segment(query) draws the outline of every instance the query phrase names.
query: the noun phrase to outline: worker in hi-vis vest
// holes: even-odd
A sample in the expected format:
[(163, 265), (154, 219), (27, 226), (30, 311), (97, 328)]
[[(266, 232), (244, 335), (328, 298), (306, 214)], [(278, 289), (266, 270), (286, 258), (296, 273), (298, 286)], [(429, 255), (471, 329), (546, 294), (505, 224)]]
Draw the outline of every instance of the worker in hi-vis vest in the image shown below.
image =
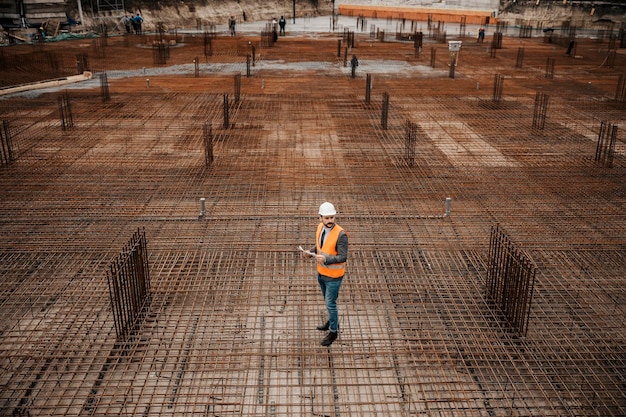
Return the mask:
[(328, 202), (324, 202), (319, 209), (320, 223), (317, 228), (315, 246), (308, 251), (302, 251), (303, 256), (307, 258), (315, 257), (317, 263), (318, 281), (323, 295), (328, 316), (326, 323), (316, 328), (321, 331), (329, 331), (321, 343), (324, 346), (329, 346), (337, 339), (339, 326), (337, 303), (336, 303), (345, 273), (345, 265), (348, 254), (348, 237), (343, 228), (335, 223), (336, 211), (334, 205)]

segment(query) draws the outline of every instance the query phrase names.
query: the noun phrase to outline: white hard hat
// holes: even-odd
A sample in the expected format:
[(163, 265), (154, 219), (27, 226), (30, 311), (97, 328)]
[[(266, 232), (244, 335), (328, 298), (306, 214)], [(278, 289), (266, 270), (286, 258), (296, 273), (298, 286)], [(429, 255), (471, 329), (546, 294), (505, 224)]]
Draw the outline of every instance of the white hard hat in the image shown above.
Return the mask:
[(320, 205), (319, 211), (319, 215), (324, 216), (333, 216), (337, 213), (336, 212), (334, 205), (328, 202), (325, 202)]

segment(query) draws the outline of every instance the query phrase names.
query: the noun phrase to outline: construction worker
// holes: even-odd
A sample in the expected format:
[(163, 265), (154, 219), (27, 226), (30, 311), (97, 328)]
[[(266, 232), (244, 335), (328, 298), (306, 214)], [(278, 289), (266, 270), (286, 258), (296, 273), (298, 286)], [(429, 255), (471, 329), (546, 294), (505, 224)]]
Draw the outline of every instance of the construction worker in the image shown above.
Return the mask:
[(234, 16), (232, 14), (229, 19), (228, 24), (231, 36), (235, 36), (236, 34), (236, 20)]
[(44, 24), (41, 24), (37, 31), (37, 38), (40, 42), (44, 42), (45, 38), (45, 31)]
[(133, 33), (132, 32), (131, 26), (132, 28), (132, 22), (130, 17), (129, 17), (127, 13), (123, 18), (122, 21), (124, 25), (126, 33), (129, 34)]
[(301, 252), (305, 258), (315, 258), (317, 262), (318, 281), (323, 295), (328, 316), (326, 323), (316, 328), (321, 331), (328, 331), (328, 335), (321, 341), (322, 346), (329, 346), (337, 339), (339, 326), (338, 311), (336, 302), (345, 273), (345, 265), (348, 254), (348, 237), (343, 228), (335, 223), (336, 210), (333, 204), (325, 201), (319, 208), (320, 223), (317, 228), (315, 246), (308, 251)]
[(278, 22), (279, 24), (280, 30), (279, 34), (282, 36), (286, 35), (285, 34), (286, 20), (284, 17), (285, 16), (281, 16)]
[(477, 40), (478, 43), (482, 43), (484, 42), (485, 34), (485, 29), (482, 27), (480, 27), (478, 31)]
[(134, 28), (135, 34), (141, 35), (142, 31), (142, 27), (143, 19), (139, 12), (137, 12), (136, 17), (135, 15), (132, 19), (132, 23)]
[(356, 68), (357, 68), (359, 64), (356, 55), (353, 55), (351, 61), (351, 77), (354, 78), (356, 77)]

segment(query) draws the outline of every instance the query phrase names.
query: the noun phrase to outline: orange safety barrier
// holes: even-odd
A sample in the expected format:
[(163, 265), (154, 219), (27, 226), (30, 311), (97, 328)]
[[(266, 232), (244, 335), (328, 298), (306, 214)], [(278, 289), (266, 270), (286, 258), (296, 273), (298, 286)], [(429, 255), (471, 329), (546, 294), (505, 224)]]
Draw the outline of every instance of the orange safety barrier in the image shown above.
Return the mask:
[(487, 10), (467, 10), (418, 8), (398, 7), (373, 6), (359, 5), (338, 5), (338, 12), (340, 15), (351, 16), (359, 16), (385, 19), (386, 18), (404, 19), (418, 21), (428, 21), (429, 17), (434, 22), (440, 21), (454, 23), (460, 23), (465, 16), (465, 24), (477, 24), (481, 25), (490, 24), (496, 24), (497, 18), (493, 17), (491, 11)]

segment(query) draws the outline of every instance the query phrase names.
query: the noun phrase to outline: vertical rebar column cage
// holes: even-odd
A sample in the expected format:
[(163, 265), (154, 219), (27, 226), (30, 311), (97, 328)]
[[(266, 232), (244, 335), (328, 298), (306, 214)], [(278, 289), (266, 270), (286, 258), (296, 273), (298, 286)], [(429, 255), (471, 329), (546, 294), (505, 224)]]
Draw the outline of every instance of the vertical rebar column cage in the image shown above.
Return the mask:
[(541, 92), (537, 92), (536, 94), (534, 106), (533, 122), (532, 127), (536, 129), (544, 129), (549, 98), (550, 97)]
[(386, 92), (384, 92), (383, 95), (382, 109), (381, 120), (381, 127), (386, 130), (388, 125), (388, 121), (389, 99), (389, 94)]
[(504, 76), (500, 74), (496, 74), (494, 77), (493, 97), (493, 101), (499, 101), (502, 99)]
[(148, 257), (145, 229), (138, 229), (122, 251), (110, 265), (107, 275), (110, 296), (117, 338), (117, 342), (128, 342), (139, 327), (141, 320), (150, 303), (150, 283)]
[(413, 166), (415, 162), (415, 153), (417, 133), (417, 124), (407, 120), (405, 124), (405, 138), (406, 136), (405, 145), (405, 157), (409, 166)]
[(11, 163), (15, 160), (14, 155), (11, 134), (8, 120), (3, 120), (2, 124), (2, 128), (0, 131), (0, 165), (7, 165)]
[(213, 161), (213, 140), (212, 125), (207, 123), (203, 125), (203, 138), (205, 150), (205, 165), (208, 166), (212, 165)]
[(241, 74), (236, 74), (234, 77), (234, 88), (235, 104), (237, 104), (240, 102), (241, 90)]
[(595, 161), (603, 165), (608, 168), (612, 167), (615, 150), (615, 147), (617, 135), (617, 125), (611, 124), (605, 121), (601, 122), (601, 123), (596, 150)]
[(164, 22), (160, 21), (161, 22), (157, 22), (156, 26), (157, 38), (159, 43), (163, 43), (166, 41), (165, 37), (165, 33), (166, 31)]
[(531, 38), (532, 36), (533, 27), (534, 26), (525, 24), (520, 26), (519, 34), (519, 38)]
[(625, 102), (626, 100), (626, 74), (620, 74), (618, 80), (618, 82), (616, 87), (615, 100), (619, 102)]
[(100, 76), (101, 91), (102, 99), (103, 102), (107, 102), (110, 101), (110, 93), (109, 88), (108, 77), (106, 72), (103, 72)]
[(212, 33), (206, 31), (205, 30), (203, 39), (204, 45), (204, 55), (205, 57), (212, 56), (213, 54), (213, 46), (212, 42), (214, 37)]
[(69, 95), (66, 90), (58, 99), (58, 104), (62, 130), (66, 130), (71, 128), (74, 126), (70, 100)]
[(153, 63), (156, 65), (161, 65), (166, 64), (169, 57), (169, 46), (161, 42), (152, 45), (153, 57)]
[(223, 99), (223, 125), (224, 129), (228, 129), (230, 125), (229, 116), (229, 99), (227, 94), (224, 94)]
[(495, 32), (493, 35), (492, 46), (491, 44), (492, 49), (502, 49), (503, 34), (500, 32)]
[(498, 224), (491, 227), (488, 274), (486, 282), (486, 290), (487, 298), (502, 313), (509, 324), (518, 335), (523, 336), (527, 334), (532, 298), (536, 273), (536, 268), (526, 254), (515, 246)]

